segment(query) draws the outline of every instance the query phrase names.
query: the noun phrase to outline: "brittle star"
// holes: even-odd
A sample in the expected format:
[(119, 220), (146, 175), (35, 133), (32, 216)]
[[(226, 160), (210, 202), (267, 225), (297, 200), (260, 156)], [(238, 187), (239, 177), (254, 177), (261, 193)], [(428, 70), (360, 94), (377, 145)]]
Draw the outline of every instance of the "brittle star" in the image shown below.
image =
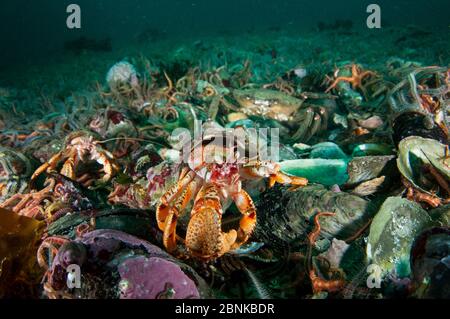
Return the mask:
[[(355, 64), (353, 64), (352, 67), (352, 76), (350, 77), (345, 77), (341, 76), (337, 77), (335, 81), (333, 83), (326, 91), (326, 93), (328, 93), (333, 89), (342, 81), (348, 82), (352, 84), (353, 89), (360, 88), (365, 94), (365, 89), (363, 88), (362, 81), (368, 76), (373, 76), (377, 75), (374, 72), (370, 71), (366, 71), (362, 72), (360, 68)], [(335, 73), (336, 75), (339, 71), (339, 68)]]

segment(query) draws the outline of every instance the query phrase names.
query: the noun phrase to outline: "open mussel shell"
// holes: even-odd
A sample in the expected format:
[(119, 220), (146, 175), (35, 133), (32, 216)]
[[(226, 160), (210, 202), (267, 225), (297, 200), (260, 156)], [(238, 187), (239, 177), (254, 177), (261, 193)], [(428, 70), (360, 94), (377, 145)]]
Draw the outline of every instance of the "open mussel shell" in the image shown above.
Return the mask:
[(420, 298), (429, 298), (450, 299), (450, 228), (446, 227), (436, 227), (427, 230), (420, 234), (414, 242), (411, 252), (411, 257), (410, 262), (413, 275), (412, 277), (415, 290), (415, 295)]
[(414, 240), (419, 233), (433, 224), (432, 220), (428, 213), (416, 203), (399, 197), (389, 197), (383, 204), (373, 220), (370, 229), (367, 247), (367, 255), (368, 263), (376, 265), (381, 269), (383, 275), (394, 274), (398, 277), (403, 278), (409, 276), (411, 271), (409, 263), (410, 255), (410, 251)]
[(393, 122), (393, 133), (392, 137), (395, 145), (399, 145), (402, 140), (408, 137), (413, 136), (418, 136), (424, 138), (433, 139), (439, 142), (444, 144), (448, 144), (448, 136), (444, 130), (429, 116), (421, 113), (412, 111), (402, 113), (395, 118)]
[(450, 170), (446, 163), (446, 145), (442, 144), (435, 140), (415, 136), (411, 136), (401, 141), (399, 145), (399, 152), (397, 162), (398, 169), (402, 175), (418, 189), (422, 191), (430, 194), (430, 192), (421, 180), (422, 168), (425, 164), (430, 164), (440, 172), (444, 176), (450, 179)]
[(321, 218), (321, 236), (328, 239), (335, 238), (341, 240), (345, 240), (353, 236), (366, 225), (372, 216), (372, 209), (367, 201), (359, 197), (342, 192), (338, 193), (331, 191), (320, 185), (311, 185), (293, 192), (283, 187), (277, 187), (263, 194), (258, 202), (258, 222), (255, 234), (255, 239), (266, 243), (281, 242), (292, 245), (303, 242), (313, 227), (315, 215), (319, 212), (334, 212), (337, 216)]

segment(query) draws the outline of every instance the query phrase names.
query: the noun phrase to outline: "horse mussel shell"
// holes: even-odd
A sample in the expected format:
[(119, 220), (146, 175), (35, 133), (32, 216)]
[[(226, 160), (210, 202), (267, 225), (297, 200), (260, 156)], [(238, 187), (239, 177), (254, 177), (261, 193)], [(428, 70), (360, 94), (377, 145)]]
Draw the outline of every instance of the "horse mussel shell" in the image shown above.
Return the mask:
[(417, 112), (412, 111), (408, 112), (402, 113), (396, 117), (393, 123), (393, 135), (392, 135), (394, 143), (398, 146), (401, 141), (406, 138), (412, 136), (421, 136), (419, 137), (434, 139), (438, 141), (443, 144), (448, 144), (448, 136), (444, 129), (436, 123), (434, 121), (430, 116)]
[(157, 228), (156, 222), (153, 214), (143, 210), (123, 208), (124, 209), (105, 210), (94, 212), (76, 212), (62, 217), (49, 225), (47, 231), (50, 236), (65, 236), (74, 239), (76, 236), (76, 230), (78, 226), (85, 224), (90, 224), (91, 219), (95, 217), (95, 227), (97, 230), (102, 229), (108, 229), (126, 232), (131, 235), (148, 240), (156, 244), (160, 243), (161, 235)]
[(321, 219), (321, 235), (327, 239), (337, 238), (342, 241), (350, 238), (366, 226), (373, 214), (373, 210), (369, 202), (359, 197), (342, 192), (333, 192), (320, 185), (311, 185), (293, 192), (284, 187), (277, 187), (263, 194), (258, 202), (258, 222), (254, 238), (267, 243), (275, 242), (293, 245), (303, 242), (314, 226), (314, 217), (319, 212), (335, 212), (336, 216)]
[(356, 157), (350, 161), (347, 168), (349, 177), (345, 187), (347, 189), (353, 189), (352, 194), (360, 196), (368, 196), (383, 191), (388, 190), (395, 181), (399, 179), (395, 156), (367, 156), (363, 157)]
[(410, 275), (410, 269), (409, 265), (410, 251), (414, 239), (424, 230), (433, 225), (433, 221), (427, 212), (419, 204), (400, 197), (389, 197), (385, 201), (371, 223), (370, 232), (368, 238), (366, 251), (368, 262), (372, 264), (376, 264), (381, 270), (383, 277), (394, 273), (396, 277), (403, 278)]

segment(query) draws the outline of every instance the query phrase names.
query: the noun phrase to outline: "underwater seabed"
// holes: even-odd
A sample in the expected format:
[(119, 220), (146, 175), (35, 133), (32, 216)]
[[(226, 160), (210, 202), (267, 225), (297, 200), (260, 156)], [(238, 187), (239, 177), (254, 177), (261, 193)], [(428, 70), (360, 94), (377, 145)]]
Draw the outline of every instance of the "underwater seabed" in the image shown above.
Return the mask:
[[(138, 37), (138, 42), (107, 52), (86, 47), (67, 50), (50, 61), (4, 69), (0, 81), (0, 298), (109, 298), (113, 299), (272, 298), (343, 299), (450, 298), (450, 199), (450, 164), (448, 142), (450, 87), (450, 50), (449, 33), (415, 27), (391, 27), (378, 31), (346, 29), (331, 30), (324, 26), (319, 31), (299, 34), (276, 31), (205, 37), (200, 40)], [(243, 136), (243, 146), (256, 145), (256, 129), (278, 128), (279, 144), (268, 136), (261, 145), (279, 146), (279, 162), (261, 161), (235, 152), (235, 148), (212, 143), (227, 130)], [(243, 162), (214, 161), (201, 166), (177, 162), (187, 151), (199, 147), (206, 155), (227, 153), (243, 156)], [(185, 144), (185, 135), (176, 135), (180, 128), (193, 132), (197, 120), (210, 130), (200, 143)], [(71, 48), (87, 41), (79, 41), (65, 47)]]

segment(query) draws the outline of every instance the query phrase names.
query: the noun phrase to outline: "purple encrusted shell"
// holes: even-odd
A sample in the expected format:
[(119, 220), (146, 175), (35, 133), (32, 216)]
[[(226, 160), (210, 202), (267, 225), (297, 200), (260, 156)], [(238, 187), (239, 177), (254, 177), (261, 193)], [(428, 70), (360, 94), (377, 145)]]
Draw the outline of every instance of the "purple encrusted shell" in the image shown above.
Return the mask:
[(109, 258), (109, 256), (104, 256), (109, 253), (112, 254), (119, 248), (122, 243), (132, 247), (139, 247), (144, 249), (150, 256), (169, 257), (168, 254), (158, 247), (146, 241), (120, 231), (104, 229), (102, 230), (96, 230), (88, 233), (78, 240), (89, 247), (91, 257), (100, 259)]
[(155, 257), (148, 258), (140, 256), (135, 258), (131, 258), (124, 261), (118, 268), (121, 280), (119, 284), (121, 295), (121, 299), (185, 299), (200, 298), (199, 292), (195, 284), (181, 269), (178, 265), (174, 263), (161, 258)]

